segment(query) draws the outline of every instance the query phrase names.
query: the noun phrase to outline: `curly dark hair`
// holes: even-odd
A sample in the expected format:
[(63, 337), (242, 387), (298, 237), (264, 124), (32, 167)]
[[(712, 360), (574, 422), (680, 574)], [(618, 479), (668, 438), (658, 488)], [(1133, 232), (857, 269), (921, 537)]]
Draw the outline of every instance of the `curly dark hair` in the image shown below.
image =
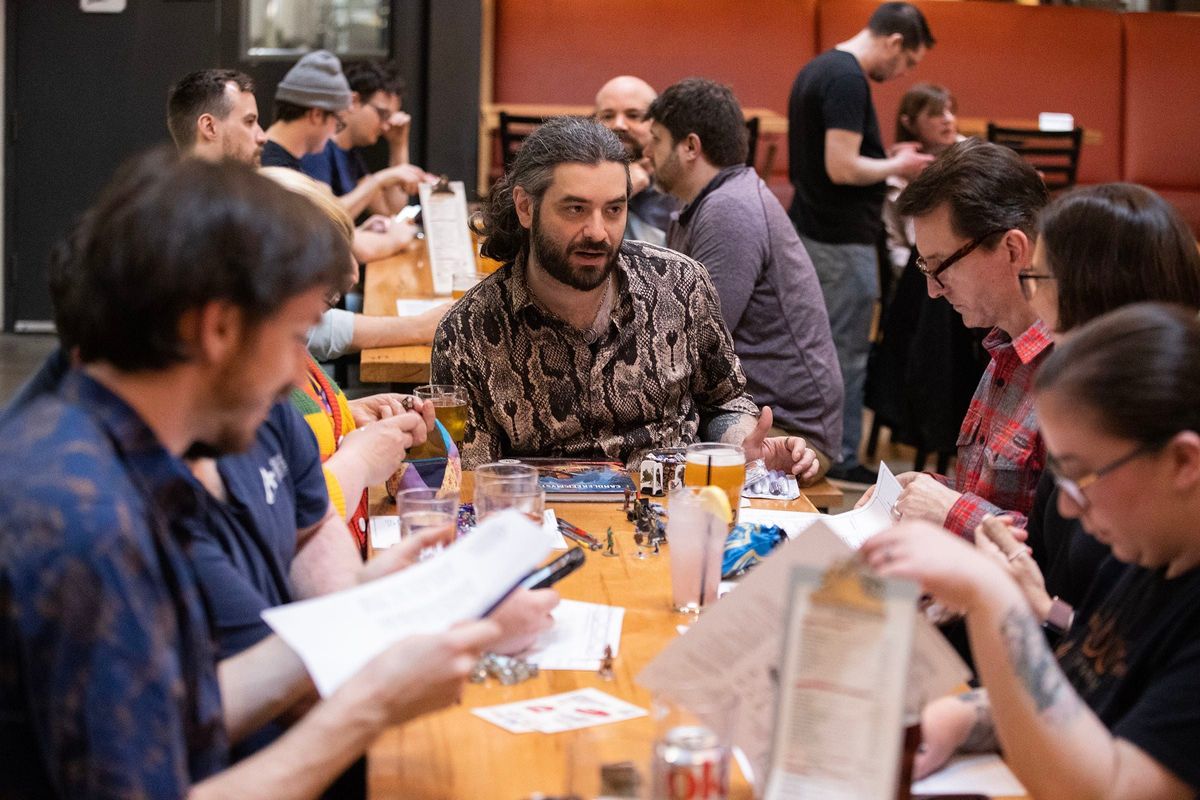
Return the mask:
[(530, 231), (521, 225), (514, 203), (513, 191), (518, 185), (534, 199), (536, 209), (553, 180), (555, 168), (560, 164), (573, 163), (596, 165), (607, 162), (616, 162), (627, 166), (626, 196), (632, 193), (627, 171), (628, 157), (624, 146), (614, 133), (595, 120), (587, 117), (560, 116), (550, 118), (525, 139), (507, 173), (493, 185), (480, 210), (471, 221), (472, 228), (483, 240), (482, 255), (505, 264), (512, 264), (529, 245)]

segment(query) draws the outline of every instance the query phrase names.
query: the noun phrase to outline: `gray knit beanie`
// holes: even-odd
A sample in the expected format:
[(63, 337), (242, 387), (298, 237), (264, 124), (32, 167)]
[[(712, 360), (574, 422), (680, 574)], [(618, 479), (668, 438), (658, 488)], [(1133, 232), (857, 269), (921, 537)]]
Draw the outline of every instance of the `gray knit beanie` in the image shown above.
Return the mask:
[(340, 60), (328, 50), (318, 50), (305, 55), (290, 69), (276, 89), (275, 100), (288, 102), (301, 107), (322, 109), (328, 111), (340, 111), (349, 107), (351, 100), (351, 92), (348, 82), (343, 74)]

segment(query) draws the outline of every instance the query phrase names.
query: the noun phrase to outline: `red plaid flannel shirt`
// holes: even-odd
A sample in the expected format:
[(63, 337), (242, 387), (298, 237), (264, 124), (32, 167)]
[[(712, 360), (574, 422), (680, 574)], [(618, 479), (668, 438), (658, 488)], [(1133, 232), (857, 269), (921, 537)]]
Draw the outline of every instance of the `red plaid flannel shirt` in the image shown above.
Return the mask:
[[(946, 528), (969, 539), (985, 514), (1009, 513), (1015, 525), (1023, 527), (1034, 500), (1037, 483), (1045, 465), (1045, 449), (1037, 425), (1031, 391), (1036, 370), (1049, 354), (1052, 344), (1049, 332), (1040, 320), (1014, 340), (998, 328), (992, 330), (982, 343), (992, 358), (973, 396), (959, 434), (955, 487), (962, 495), (951, 508), (944, 523)], [(950, 481), (942, 476), (935, 476), (948, 486)]]

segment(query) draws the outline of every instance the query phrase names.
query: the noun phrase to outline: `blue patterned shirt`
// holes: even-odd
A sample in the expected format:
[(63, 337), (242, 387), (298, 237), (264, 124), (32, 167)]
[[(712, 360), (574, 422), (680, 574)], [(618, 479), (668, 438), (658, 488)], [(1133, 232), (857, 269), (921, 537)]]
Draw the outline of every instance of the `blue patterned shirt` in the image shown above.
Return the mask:
[(0, 796), (7, 798), (181, 798), (192, 784), (222, 769), (229, 760), (206, 612), (176, 523), (199, 512), (205, 496), (181, 460), (168, 453), (137, 414), (126, 403), (80, 371), (70, 371), (55, 390), (28, 399), (0, 421), (0, 748), (5, 765), (0, 771)]

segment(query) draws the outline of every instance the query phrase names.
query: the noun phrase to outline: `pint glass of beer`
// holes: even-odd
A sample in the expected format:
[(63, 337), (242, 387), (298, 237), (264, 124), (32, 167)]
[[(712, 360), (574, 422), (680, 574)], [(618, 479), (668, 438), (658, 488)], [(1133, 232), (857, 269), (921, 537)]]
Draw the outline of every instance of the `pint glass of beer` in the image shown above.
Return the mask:
[(467, 393), (464, 389), (455, 385), (426, 385), (415, 388), (415, 397), (430, 403), (434, 406), (436, 418), (447, 430), (453, 442), (461, 447), (465, 434), (465, 428), (468, 417)]
[(698, 443), (688, 446), (686, 453), (684, 483), (688, 486), (703, 486), (710, 485), (719, 487), (726, 493), (736, 523), (742, 489), (745, 482), (746, 469), (744, 451), (740, 446), (721, 443)]

